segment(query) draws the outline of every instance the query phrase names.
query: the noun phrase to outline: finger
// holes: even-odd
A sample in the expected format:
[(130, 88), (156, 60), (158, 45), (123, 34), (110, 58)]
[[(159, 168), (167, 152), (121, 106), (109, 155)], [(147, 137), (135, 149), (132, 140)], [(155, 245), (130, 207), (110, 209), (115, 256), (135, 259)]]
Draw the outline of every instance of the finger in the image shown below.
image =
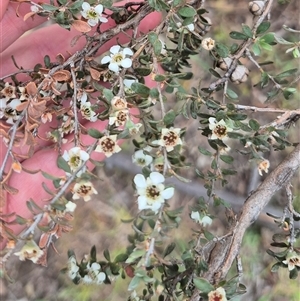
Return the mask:
[[(0, 23), (6, 11), (7, 7), (9, 3), (9, 0), (2, 0), (0, 3)], [(2, 37), (2, 33), (1, 31), (1, 35)], [(3, 30), (3, 29), (4, 28), (0, 29)]]
[[(7, 0), (1, 0), (1, 14), (4, 14), (0, 24), (1, 32), (1, 39), (0, 52), (2, 52), (9, 46), (14, 42), (27, 31), (45, 22), (46, 19), (37, 15), (34, 16), (34, 18), (30, 18), (25, 21), (23, 20), (23, 16), (30, 11), (30, 7), (27, 2), (20, 5), (16, 3), (11, 3), (7, 5), (9, 1)], [(17, 7), (20, 17), (16, 17), (16, 11)], [(50, 1), (42, 1), (45, 3)]]
[[(10, 185), (20, 191), (14, 195), (7, 194), (8, 198), (4, 210), (4, 214), (13, 212), (25, 218), (32, 218), (32, 215), (28, 209), (26, 203), (30, 199), (34, 200), (40, 207), (47, 205), (52, 196), (47, 193), (41, 186), (41, 183), (45, 183), (49, 188), (55, 190), (51, 180), (46, 179), (40, 172), (33, 174), (26, 173), (25, 171), (21, 171), (21, 173), (14, 173), (10, 179)], [(57, 152), (52, 148), (42, 149), (36, 153), (33, 157), (23, 162), (22, 166), (28, 170), (36, 170), (40, 169), (45, 172), (58, 177), (65, 176), (65, 172), (57, 167), (56, 163), (57, 157)], [(88, 135), (83, 135), (82, 140), (83, 144), (90, 145), (96, 140)], [(105, 157), (103, 153), (94, 152), (91, 156), (94, 160), (103, 161)], [(14, 225), (10, 228), (16, 233), (18, 233), (25, 227), (20, 225)], [(107, 123), (98, 121), (97, 124), (97, 128), (99, 131), (103, 131)], [(68, 150), (75, 146), (73, 142), (70, 142), (63, 146), (63, 150)], [(94, 168), (94, 165), (88, 161), (87, 166), (90, 171)]]
[[(15, 69), (11, 56), (13, 55), (17, 63), (25, 69), (32, 68), (35, 64), (43, 62), (43, 58), (47, 53), (53, 61), (56, 55), (64, 50), (62, 54), (67, 57), (69, 53), (74, 53), (85, 45), (86, 41), (84, 37), (80, 38), (74, 47), (71, 46), (71, 42), (75, 36), (79, 35), (80, 33), (72, 28), (70, 33), (56, 24), (32, 32), (31, 34), (30, 34), (21, 38), (3, 52), (2, 57), (2, 67), (0, 71), (0, 77)], [(155, 27), (159, 23), (161, 16), (157, 13), (152, 13), (152, 14), (143, 19), (139, 27), (139, 31), (144, 33)], [(117, 38), (120, 43), (127, 43), (129, 39), (127, 35), (120, 33), (119, 35), (105, 44), (99, 51), (102, 52), (108, 51), (111, 46), (116, 44)], [(114, 22), (111, 20), (107, 23), (103, 24), (103, 30), (116, 26)]]

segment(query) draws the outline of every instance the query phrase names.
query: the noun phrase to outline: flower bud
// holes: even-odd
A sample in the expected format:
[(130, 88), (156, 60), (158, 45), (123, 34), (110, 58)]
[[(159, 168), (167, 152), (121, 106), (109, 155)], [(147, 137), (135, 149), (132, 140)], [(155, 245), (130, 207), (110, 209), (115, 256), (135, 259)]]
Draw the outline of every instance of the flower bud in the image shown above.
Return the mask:
[(204, 49), (209, 51), (213, 49), (215, 46), (215, 42), (212, 38), (208, 37), (210, 38), (206, 38), (202, 40), (201, 45)]
[(249, 3), (249, 10), (254, 16), (258, 16), (262, 14), (265, 4), (265, 2), (263, 1), (252, 1), (250, 2)]
[(230, 79), (233, 83), (238, 84), (242, 83), (246, 81), (248, 77), (249, 71), (246, 67), (242, 65), (238, 65), (231, 75), (230, 78)]

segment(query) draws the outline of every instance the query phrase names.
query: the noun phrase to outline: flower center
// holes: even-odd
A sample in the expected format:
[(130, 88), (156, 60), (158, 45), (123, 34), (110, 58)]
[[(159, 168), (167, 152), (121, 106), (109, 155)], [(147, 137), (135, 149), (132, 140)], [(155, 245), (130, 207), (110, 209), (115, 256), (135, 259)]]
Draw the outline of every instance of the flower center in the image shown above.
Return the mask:
[(299, 265), (300, 263), (300, 259), (296, 257), (292, 258), (290, 258), (290, 263), (294, 265)]
[(12, 98), (14, 93), (14, 89), (11, 87), (9, 86), (5, 88), (3, 94), (7, 97)]
[(12, 117), (12, 118), (16, 116), (16, 110), (8, 107), (9, 108), (5, 108), (4, 113), (5, 117), (10, 118), (8, 117)]
[(90, 107), (88, 107), (84, 106), (82, 109), (83, 115), (89, 117), (91, 117), (91, 111)]
[(222, 301), (222, 296), (218, 295), (220, 294), (215, 293), (213, 296), (212, 301)]
[(74, 168), (75, 166), (75, 168), (79, 167), (81, 160), (79, 156), (74, 156), (70, 158), (70, 166)]
[(227, 132), (227, 128), (225, 126), (221, 125), (216, 125), (215, 130), (214, 128), (214, 132), (217, 136), (221, 137), (225, 136)]
[(87, 13), (88, 18), (91, 19), (97, 19), (98, 15), (96, 11), (94, 9), (90, 9)]
[(88, 195), (91, 191), (92, 187), (91, 189), (91, 186), (89, 186), (82, 184), (84, 185), (81, 185), (77, 192), (77, 194), (81, 195), (79, 196), (84, 196)]
[(112, 61), (118, 64), (120, 64), (124, 58), (124, 57), (122, 53), (118, 53), (116, 54), (112, 57)]
[(160, 192), (157, 188), (156, 185), (150, 185), (152, 186), (148, 186), (146, 190), (146, 194), (148, 199), (148, 203), (151, 198), (150, 203), (154, 203), (158, 198), (160, 196)]
[(110, 138), (106, 138), (105, 140), (101, 142), (101, 146), (104, 152), (111, 152), (113, 151), (115, 146), (115, 142)]
[(176, 145), (178, 139), (178, 135), (174, 132), (173, 131), (169, 131), (166, 135), (163, 136), (163, 139), (165, 143), (165, 145), (172, 146)]
[(127, 119), (127, 114), (123, 112), (119, 112), (118, 116), (117, 117), (117, 121), (118, 119), (119, 123), (123, 124)]
[(138, 164), (143, 165), (147, 162), (146, 161), (144, 158), (140, 158), (137, 160)]

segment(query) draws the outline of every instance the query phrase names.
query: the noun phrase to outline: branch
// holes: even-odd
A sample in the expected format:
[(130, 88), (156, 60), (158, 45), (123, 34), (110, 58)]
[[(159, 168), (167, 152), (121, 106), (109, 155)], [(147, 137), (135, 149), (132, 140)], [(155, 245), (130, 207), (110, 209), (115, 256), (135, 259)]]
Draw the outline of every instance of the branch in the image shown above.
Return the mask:
[[(299, 144), (286, 159), (278, 165), (276, 169), (272, 172), (269, 175), (257, 189), (246, 200), (242, 209), (237, 223), (232, 232), (219, 239), (208, 255), (209, 261), (208, 263), (209, 269), (203, 277), (207, 280), (213, 283), (217, 283), (221, 280), (225, 278), (234, 261), (239, 254), (242, 241), (246, 229), (254, 222), (277, 191), (288, 184), (291, 178), (300, 166), (300, 144)], [(195, 290), (190, 300), (191, 301), (200, 301), (199, 290)]]

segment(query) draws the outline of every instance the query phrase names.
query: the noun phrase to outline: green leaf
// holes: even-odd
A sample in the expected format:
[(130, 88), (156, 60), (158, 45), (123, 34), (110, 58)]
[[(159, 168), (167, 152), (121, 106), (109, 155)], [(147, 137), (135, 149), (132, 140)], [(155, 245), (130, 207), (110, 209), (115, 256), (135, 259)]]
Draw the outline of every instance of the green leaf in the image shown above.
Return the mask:
[(67, 162), (67, 160), (66, 162), (62, 156), (59, 156), (57, 160), (57, 165), (58, 167), (66, 172), (71, 173), (71, 171), (70, 167)]
[(218, 78), (221, 78), (221, 75), (212, 68), (209, 68), (209, 72), (213, 75)]
[(239, 32), (233, 31), (231, 32), (229, 33), (231, 34), (229, 34), (232, 39), (241, 40), (247, 40), (248, 38), (249, 37), (244, 34)]
[(271, 24), (270, 22), (262, 22), (258, 27), (256, 31), (256, 34), (261, 34), (267, 31), (269, 28)]
[(145, 85), (140, 83), (136, 83), (136, 82), (132, 84), (131, 87), (132, 90), (143, 97), (147, 97), (149, 96), (150, 88), (149, 88)]
[(277, 78), (282, 78), (294, 75), (296, 72), (297, 74), (298, 68), (294, 68), (296, 69), (290, 69), (279, 74), (274, 77)]
[(103, 252), (103, 254), (106, 260), (109, 262), (111, 261), (110, 254), (108, 249), (105, 249)]
[(79, 10), (81, 10), (83, 2), (84, 2), (83, 0), (79, 0), (73, 3), (73, 4), (69, 6), (69, 8), (72, 12), (73, 13)]
[(233, 163), (234, 159), (232, 156), (226, 155), (220, 155), (220, 159), (224, 162), (228, 164), (229, 164)]
[(216, 43), (215, 48), (216, 51), (220, 57), (225, 58), (229, 56), (229, 50), (227, 46), (221, 43)]
[(142, 280), (142, 278), (137, 276), (134, 276), (129, 284), (128, 289), (130, 291), (134, 290), (139, 284)]
[(253, 52), (255, 56), (259, 56), (261, 52), (261, 51), (260, 47), (258, 43), (254, 43), (252, 46), (252, 52)]
[(224, 176), (230, 175), (234, 175), (238, 172), (236, 170), (226, 169), (221, 169), (222, 173)]
[(249, 38), (252, 38), (253, 36), (252, 30), (251, 29), (248, 25), (244, 24), (242, 26), (242, 30), (245, 35)]
[(273, 51), (273, 47), (267, 43), (263, 41), (259, 41), (259, 44), (262, 49), (269, 51)]
[(240, 139), (244, 137), (242, 134), (234, 132), (228, 132), (227, 134), (229, 138), (236, 139)]
[(255, 131), (258, 131), (260, 127), (260, 125), (255, 119), (251, 119), (249, 122), (249, 125), (251, 128), (252, 129)]
[(296, 267), (290, 271), (289, 274), (289, 278), (292, 279), (296, 279), (298, 276), (298, 271)]
[(98, 139), (102, 137), (103, 135), (103, 133), (102, 133), (96, 129), (92, 128), (89, 128), (88, 131), (88, 135), (89, 135), (94, 138)]
[(163, 255), (163, 259), (164, 258), (171, 253), (173, 253), (171, 252), (175, 249), (176, 245), (173, 241), (172, 243), (168, 245), (164, 251), (162, 257)]
[(174, 111), (173, 110), (169, 110), (171, 111), (167, 112), (163, 119), (164, 124), (167, 126), (168, 126), (172, 125), (176, 117), (176, 115)]
[(211, 168), (215, 170), (218, 168), (217, 162), (214, 158), (211, 163)]
[(103, 89), (103, 93), (102, 91), (104, 97), (107, 101), (111, 102), (112, 98), (113, 100), (114, 95), (110, 89)]
[(198, 149), (200, 153), (206, 156), (210, 156), (211, 158), (212, 154), (212, 153), (204, 148), (203, 148), (199, 146)]
[(209, 283), (206, 279), (202, 278), (194, 278), (193, 280), (195, 287), (201, 291), (202, 292), (207, 294), (208, 293), (214, 290), (214, 286)]
[(281, 37), (274, 35), (274, 37), (277, 43), (284, 45), (292, 45), (295, 43), (291, 42), (290, 42)]
[(166, 76), (160, 74), (156, 74), (158, 75), (155, 75), (154, 80), (157, 82), (162, 82), (166, 80)]
[(48, 4), (43, 4), (45, 3), (41, 4), (42, 8), (47, 11), (55, 11), (59, 9), (57, 8), (59, 7)]
[(188, 7), (183, 7), (178, 10), (178, 14), (182, 16), (183, 17), (194, 17), (197, 13), (197, 12), (193, 7), (187, 6)]
[(271, 44), (273, 43), (275, 39), (274, 37), (274, 33), (268, 33), (259, 39), (261, 40), (259, 41), (264, 41), (265, 43), (273, 45)]
[(96, 261), (97, 260), (96, 255), (97, 254), (96, 250), (96, 246), (94, 245), (93, 245), (90, 251), (90, 254), (91, 260)]
[(227, 88), (226, 92), (226, 96), (231, 99), (238, 99), (238, 95), (232, 90), (228, 88)]
[(45, 172), (41, 170), (42, 175), (47, 179), (52, 180), (61, 179), (57, 177)]
[(115, 263), (124, 262), (127, 260), (128, 256), (127, 254), (119, 254), (119, 256), (118, 254), (114, 260)]
[(145, 254), (146, 251), (144, 250), (138, 250), (134, 251), (131, 253), (126, 261), (126, 263), (131, 263), (135, 262), (135, 260), (141, 257)]

